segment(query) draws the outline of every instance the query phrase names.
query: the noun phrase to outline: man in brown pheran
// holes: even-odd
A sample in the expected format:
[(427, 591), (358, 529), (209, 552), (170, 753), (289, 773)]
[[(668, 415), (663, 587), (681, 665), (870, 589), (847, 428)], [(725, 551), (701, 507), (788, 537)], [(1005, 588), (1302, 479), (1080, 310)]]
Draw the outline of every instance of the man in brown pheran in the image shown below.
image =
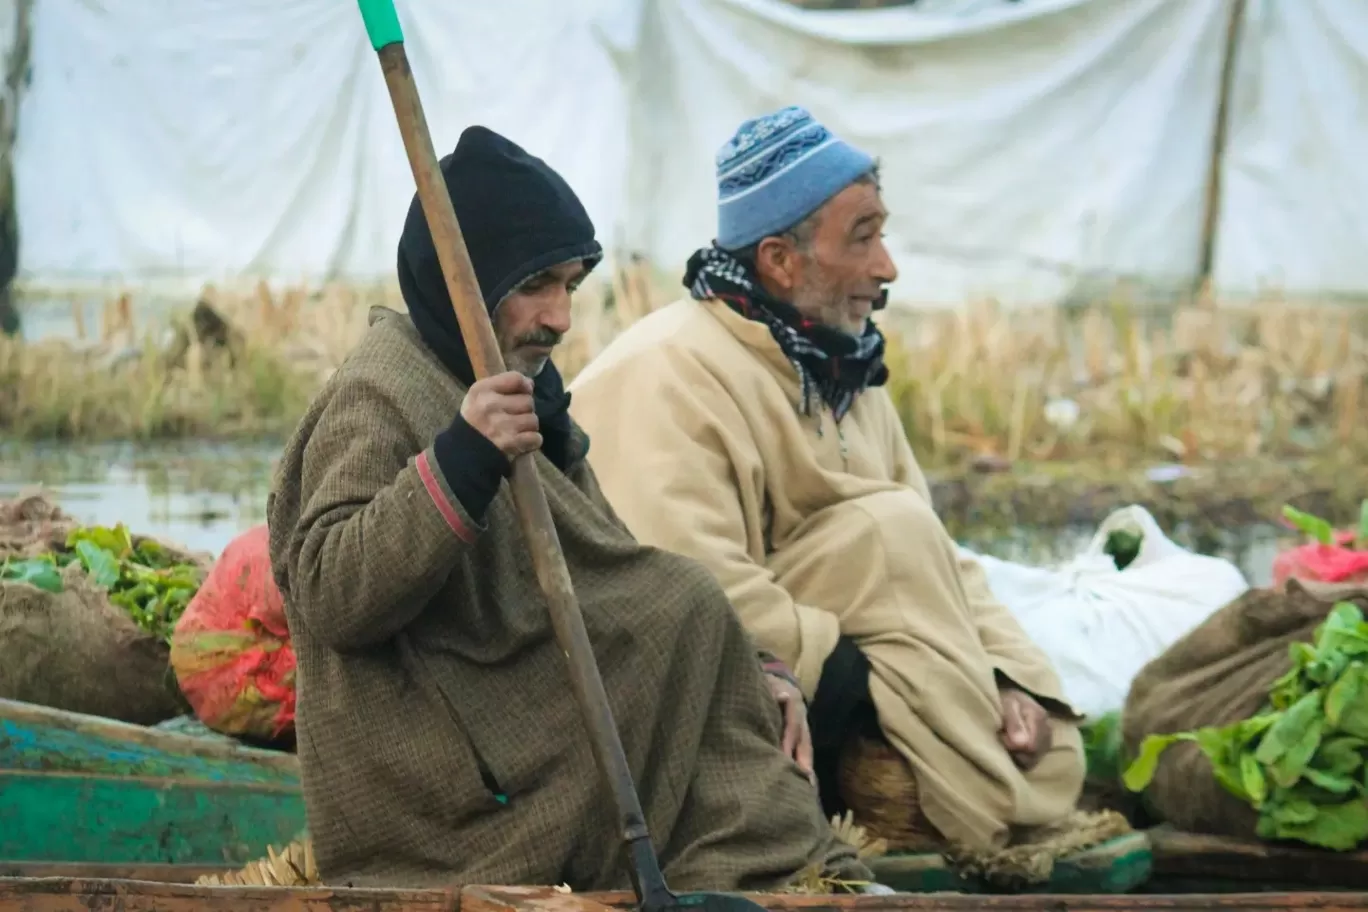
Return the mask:
[(507, 487), (511, 456), (533, 452), (655, 844), (673, 887), (769, 890), (814, 863), (849, 877), (869, 877), (850, 849), (835, 840), (804, 771), (780, 748), (780, 714), (756, 652), (713, 576), (693, 560), (638, 544), (608, 506), (585, 459), (589, 441), (568, 417), (568, 397), (549, 355), (570, 323), (570, 294), (602, 255), (591, 221), (570, 187), (548, 165), (483, 127), (471, 127), (441, 166), (510, 372), (475, 382), (420, 203), (413, 199), (399, 244), (398, 275), (409, 315), (376, 308), (367, 334), (314, 401), (284, 452), (269, 505), (272, 565), (285, 601), (298, 664), (298, 743), (310, 832), (325, 881), (360, 885), (569, 884), (580, 891), (629, 885), (610, 796), (600, 780)]

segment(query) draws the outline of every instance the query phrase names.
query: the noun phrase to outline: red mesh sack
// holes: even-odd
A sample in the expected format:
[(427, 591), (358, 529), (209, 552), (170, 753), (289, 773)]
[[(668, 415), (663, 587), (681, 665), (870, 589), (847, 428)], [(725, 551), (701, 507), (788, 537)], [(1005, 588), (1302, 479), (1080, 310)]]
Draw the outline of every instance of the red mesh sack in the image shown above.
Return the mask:
[(1368, 550), (1357, 550), (1351, 547), (1356, 537), (1354, 531), (1335, 532), (1336, 545), (1329, 545), (1318, 542), (1307, 544), (1282, 552), (1275, 558), (1273, 571), (1275, 588), (1281, 589), (1288, 579), (1318, 582), (1341, 583), (1368, 583)]
[(263, 524), (244, 532), (227, 546), (177, 623), (172, 637), (170, 659), (181, 689), (199, 719), (211, 728), (225, 734), (275, 740), (294, 732), (296, 657), (291, 645), (281, 596), (271, 573), (267, 527)]

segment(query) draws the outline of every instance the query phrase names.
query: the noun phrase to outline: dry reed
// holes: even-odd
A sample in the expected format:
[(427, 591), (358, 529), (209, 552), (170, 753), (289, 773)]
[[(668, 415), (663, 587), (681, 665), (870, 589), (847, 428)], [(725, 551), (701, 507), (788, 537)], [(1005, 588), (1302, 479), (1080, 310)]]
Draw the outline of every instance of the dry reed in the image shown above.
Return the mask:
[(1363, 415), (1368, 345), (1363, 316), (1341, 308), (1297, 308), (1272, 304), (1245, 309), (1185, 308), (1157, 315), (1122, 306), (1094, 308), (1073, 316), (1064, 312), (1003, 313), (984, 305), (952, 314), (921, 315), (890, 320), (890, 389), (914, 447), (924, 460), (945, 465), (976, 456), (997, 456), (1012, 460), (1098, 460), (1113, 464), (1161, 460), (1200, 464), (1233, 458), (1302, 456), (1365, 447)]
[(319, 886), (321, 882), (311, 840), (302, 836), (278, 852), (274, 846), (267, 846), (267, 856), (250, 862), (240, 870), (199, 877), (195, 882), (197, 886), (247, 886), (296, 887)]
[(231, 346), (223, 348), (201, 343), (190, 330), (190, 313), (176, 313), (168, 325), (136, 326), (129, 294), (107, 302), (92, 334), (80, 310), (73, 308), (74, 340), (56, 339), (27, 343), (21, 339), (0, 337), (0, 437), (23, 439), (79, 439), (220, 438), (274, 436), (287, 432), (328, 374), (354, 345), (365, 326), (366, 303), (389, 300), (384, 294), (329, 287), (311, 294), (297, 288), (273, 295), (264, 284), (245, 293), (223, 293), (209, 286), (200, 297), (235, 328)]
[[(1234, 458), (1282, 458), (1361, 450), (1368, 444), (1362, 418), (1368, 401), (1368, 316), (1340, 307), (1298, 307), (1273, 301), (1236, 309), (1204, 302), (1159, 314), (1112, 302), (1089, 308), (1005, 311), (983, 303), (951, 312), (890, 311), (880, 319), (888, 336), (891, 393), (918, 456), (929, 467), (956, 466), (982, 456), (1013, 461), (1094, 461), (1117, 466), (1157, 461), (1203, 463)], [(312, 394), (365, 330), (367, 309), (376, 303), (403, 310), (397, 290), (330, 286), (314, 291), (294, 288), (273, 294), (263, 285), (245, 292), (206, 289), (203, 297), (241, 333), (235, 360), (194, 343), (172, 364), (148, 332), (134, 334), (127, 295), (107, 307), (96, 344), (84, 346), (0, 339), (0, 436), (23, 438), (257, 437), (287, 432)], [(597, 272), (575, 298), (574, 327), (555, 357), (570, 378), (630, 324), (684, 292), (641, 260), (616, 270)]]

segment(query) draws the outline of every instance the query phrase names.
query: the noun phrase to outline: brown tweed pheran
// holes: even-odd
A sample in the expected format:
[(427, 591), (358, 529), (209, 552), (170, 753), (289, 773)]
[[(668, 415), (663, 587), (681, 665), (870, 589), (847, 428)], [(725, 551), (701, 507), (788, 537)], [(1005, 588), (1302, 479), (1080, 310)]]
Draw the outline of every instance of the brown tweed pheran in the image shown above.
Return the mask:
[[(309, 828), (325, 882), (412, 887), (460, 884), (569, 884), (577, 890), (625, 888), (629, 885), (609, 794), (600, 780), (506, 484), (478, 528), (451, 495), (429, 445), (459, 410), (464, 390), (424, 346), (407, 316), (376, 309), (367, 335), (311, 406), (282, 456), (269, 506), (272, 566), (285, 599), (298, 665), (298, 743)], [(750, 642), (717, 582), (693, 560), (637, 544), (610, 509), (582, 458), (564, 474), (538, 453), (537, 465), (651, 831), (672, 887), (765, 890), (782, 886), (813, 861), (858, 880), (871, 875), (833, 835), (804, 776), (779, 750), (780, 717)]]

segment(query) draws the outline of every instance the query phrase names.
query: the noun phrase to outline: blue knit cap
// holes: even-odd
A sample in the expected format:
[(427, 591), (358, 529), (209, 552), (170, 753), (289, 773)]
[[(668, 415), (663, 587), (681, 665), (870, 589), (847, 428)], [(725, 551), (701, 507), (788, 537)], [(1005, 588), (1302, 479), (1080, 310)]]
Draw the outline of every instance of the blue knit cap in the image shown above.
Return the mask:
[(801, 107), (793, 106), (744, 122), (716, 155), (719, 205), (717, 245), (733, 252), (791, 228), (876, 165), (872, 157), (837, 138)]

